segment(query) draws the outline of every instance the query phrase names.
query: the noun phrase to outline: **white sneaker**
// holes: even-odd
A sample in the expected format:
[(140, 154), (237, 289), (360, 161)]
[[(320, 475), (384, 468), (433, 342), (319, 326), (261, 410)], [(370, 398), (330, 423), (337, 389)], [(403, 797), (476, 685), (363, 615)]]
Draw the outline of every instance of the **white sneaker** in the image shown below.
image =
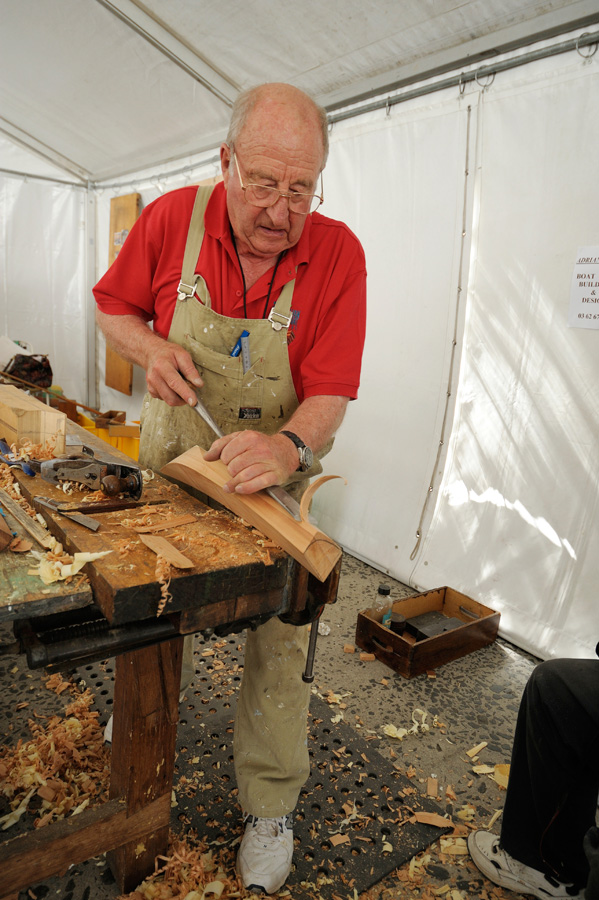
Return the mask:
[(557, 900), (571, 900), (577, 898), (584, 900), (584, 887), (581, 891), (576, 885), (562, 883), (547, 875), (516, 860), (500, 847), (499, 838), (490, 832), (480, 830), (471, 833), (468, 837), (468, 849), (474, 863), (487, 878), (496, 884), (509, 890), (532, 895), (540, 900), (548, 898), (557, 898)]
[(271, 894), (277, 891), (284, 883), (290, 873), (293, 850), (293, 825), (292, 814), (277, 818), (260, 818), (248, 814), (243, 818), (246, 824), (245, 831), (237, 856), (237, 869), (244, 885), (248, 890)]

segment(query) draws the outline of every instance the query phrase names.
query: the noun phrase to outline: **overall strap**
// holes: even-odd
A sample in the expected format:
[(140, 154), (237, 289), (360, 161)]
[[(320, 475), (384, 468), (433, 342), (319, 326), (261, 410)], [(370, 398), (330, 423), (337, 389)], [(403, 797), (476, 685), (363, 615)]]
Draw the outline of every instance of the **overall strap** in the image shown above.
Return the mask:
[(276, 302), (273, 306), (267, 318), (274, 330), (278, 331), (284, 328), (288, 329), (291, 323), (291, 316), (290, 312), (295, 283), (295, 278), (284, 286)]
[(182, 267), (181, 279), (177, 291), (177, 300), (183, 300), (194, 295), (198, 276), (194, 271), (198, 260), (204, 234), (204, 214), (213, 189), (211, 186), (198, 187), (189, 226)]

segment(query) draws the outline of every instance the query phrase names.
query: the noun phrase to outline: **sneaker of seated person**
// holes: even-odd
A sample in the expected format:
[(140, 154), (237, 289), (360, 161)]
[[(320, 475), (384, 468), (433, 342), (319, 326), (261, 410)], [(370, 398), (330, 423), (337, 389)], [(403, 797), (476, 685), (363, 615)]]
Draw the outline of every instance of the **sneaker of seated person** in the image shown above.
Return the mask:
[(262, 818), (244, 814), (245, 832), (237, 855), (237, 870), (246, 889), (251, 891), (271, 894), (277, 891), (284, 883), (290, 873), (293, 850), (293, 825), (292, 814), (276, 818)]
[(571, 900), (577, 898), (584, 900), (584, 888), (571, 884), (566, 884), (518, 861), (501, 848), (499, 838), (491, 833), (480, 830), (471, 833), (468, 837), (468, 848), (471, 858), (482, 873), (490, 880), (501, 887), (524, 894), (529, 894), (541, 900), (548, 898), (557, 898), (557, 900)]

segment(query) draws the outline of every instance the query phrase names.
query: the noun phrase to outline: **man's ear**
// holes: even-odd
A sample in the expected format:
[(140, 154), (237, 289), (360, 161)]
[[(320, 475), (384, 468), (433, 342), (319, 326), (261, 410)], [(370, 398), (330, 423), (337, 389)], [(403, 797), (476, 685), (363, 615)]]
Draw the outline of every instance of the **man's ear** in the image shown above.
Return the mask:
[(226, 143), (222, 143), (220, 149), (220, 153), (221, 169), (225, 186), (225, 190), (227, 188), (230, 169), (232, 158), (232, 150)]

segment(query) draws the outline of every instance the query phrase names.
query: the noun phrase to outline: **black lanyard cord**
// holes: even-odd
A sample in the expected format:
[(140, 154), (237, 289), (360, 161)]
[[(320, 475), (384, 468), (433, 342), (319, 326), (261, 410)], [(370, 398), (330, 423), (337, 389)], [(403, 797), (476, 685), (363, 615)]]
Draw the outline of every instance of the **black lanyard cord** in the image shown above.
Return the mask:
[[(243, 300), (244, 318), (248, 319), (247, 312), (246, 298), (247, 292), (246, 283), (243, 269), (237, 248), (234, 234), (231, 227), (231, 235), (233, 244), (239, 264), (240, 268), (243, 286)], [(282, 251), (278, 256), (274, 267), (272, 279), (270, 281), (266, 300), (263, 311), (262, 318), (266, 318), (268, 308), (272, 290), (278, 267), (286, 251)]]

